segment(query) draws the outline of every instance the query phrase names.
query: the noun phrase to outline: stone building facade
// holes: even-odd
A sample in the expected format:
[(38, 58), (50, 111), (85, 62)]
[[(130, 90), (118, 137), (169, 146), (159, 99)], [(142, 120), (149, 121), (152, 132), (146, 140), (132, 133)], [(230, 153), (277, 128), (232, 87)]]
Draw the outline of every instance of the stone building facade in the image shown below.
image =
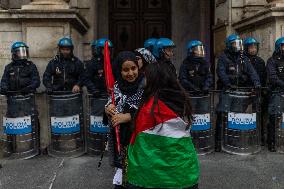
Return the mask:
[[(207, 52), (207, 58), (213, 68), (217, 57), (223, 49), (226, 36), (232, 33), (239, 33), (242, 37), (251, 36), (256, 37), (260, 42), (260, 55), (266, 60), (273, 52), (275, 39), (284, 35), (284, 0), (169, 0), (54, 0), (0, 0), (0, 75), (2, 75), (4, 67), (11, 60), (10, 47), (14, 41), (25, 41), (30, 48), (30, 59), (38, 66), (41, 77), (48, 62), (57, 52), (56, 46), (58, 39), (64, 36), (70, 36), (73, 40), (75, 45), (74, 54), (85, 61), (91, 57), (90, 42), (95, 39), (105, 37), (112, 39), (117, 50), (131, 50), (135, 47), (141, 47), (145, 39), (149, 37), (170, 37), (177, 45), (174, 62), (178, 68), (186, 54), (185, 46), (188, 41), (194, 39), (199, 39), (205, 43)], [(44, 93), (44, 87), (40, 86), (38, 97), (42, 136), (42, 148), (48, 144), (48, 140), (45, 136), (48, 131), (46, 110)]]

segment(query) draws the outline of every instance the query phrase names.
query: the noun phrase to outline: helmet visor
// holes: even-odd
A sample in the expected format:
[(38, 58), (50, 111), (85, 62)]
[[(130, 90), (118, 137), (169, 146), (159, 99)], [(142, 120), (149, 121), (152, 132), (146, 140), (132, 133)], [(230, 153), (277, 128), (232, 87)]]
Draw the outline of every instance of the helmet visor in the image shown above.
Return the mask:
[(21, 60), (28, 59), (29, 57), (29, 52), (27, 47), (20, 47), (16, 49), (15, 49), (13, 53), (13, 59), (16, 60)]
[(204, 46), (202, 45), (198, 45), (200, 46), (196, 46), (192, 48), (192, 53), (193, 51), (194, 56), (199, 57), (205, 57), (205, 53)]
[(231, 44), (234, 51), (237, 52), (243, 51), (243, 41), (240, 39), (239, 39), (232, 41)]

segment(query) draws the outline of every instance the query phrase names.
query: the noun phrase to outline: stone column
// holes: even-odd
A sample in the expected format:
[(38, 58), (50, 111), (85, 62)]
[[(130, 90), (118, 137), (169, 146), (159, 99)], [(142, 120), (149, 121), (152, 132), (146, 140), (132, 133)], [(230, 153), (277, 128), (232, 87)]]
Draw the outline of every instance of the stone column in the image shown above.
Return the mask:
[(37, 10), (50, 10), (59, 9), (69, 9), (69, 4), (68, 6), (69, 0), (33, 0), (30, 4), (22, 6), (22, 9)]

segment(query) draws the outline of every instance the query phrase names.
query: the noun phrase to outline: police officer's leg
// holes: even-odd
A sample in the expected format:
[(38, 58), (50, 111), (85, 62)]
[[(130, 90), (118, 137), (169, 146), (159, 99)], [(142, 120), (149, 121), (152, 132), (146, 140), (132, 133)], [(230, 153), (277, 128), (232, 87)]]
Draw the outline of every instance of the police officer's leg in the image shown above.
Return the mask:
[(277, 115), (273, 114), (274, 115), (269, 115), (269, 119), (268, 134), (268, 150), (272, 152), (275, 152), (276, 151), (275, 146), (275, 131), (276, 123)]

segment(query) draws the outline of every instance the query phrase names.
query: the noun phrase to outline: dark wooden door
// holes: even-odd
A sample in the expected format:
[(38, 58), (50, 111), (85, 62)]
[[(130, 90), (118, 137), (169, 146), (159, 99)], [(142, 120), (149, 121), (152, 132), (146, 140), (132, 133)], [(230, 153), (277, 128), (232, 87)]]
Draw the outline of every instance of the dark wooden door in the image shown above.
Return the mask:
[(126, 50), (133, 50), (136, 48), (143, 47), (144, 40), (153, 37), (157, 38), (162, 37), (171, 37), (171, 11), (170, 0), (109, 0), (109, 15), (110, 23), (109, 28), (110, 38), (114, 44), (115, 50), (115, 54), (121, 51)]

